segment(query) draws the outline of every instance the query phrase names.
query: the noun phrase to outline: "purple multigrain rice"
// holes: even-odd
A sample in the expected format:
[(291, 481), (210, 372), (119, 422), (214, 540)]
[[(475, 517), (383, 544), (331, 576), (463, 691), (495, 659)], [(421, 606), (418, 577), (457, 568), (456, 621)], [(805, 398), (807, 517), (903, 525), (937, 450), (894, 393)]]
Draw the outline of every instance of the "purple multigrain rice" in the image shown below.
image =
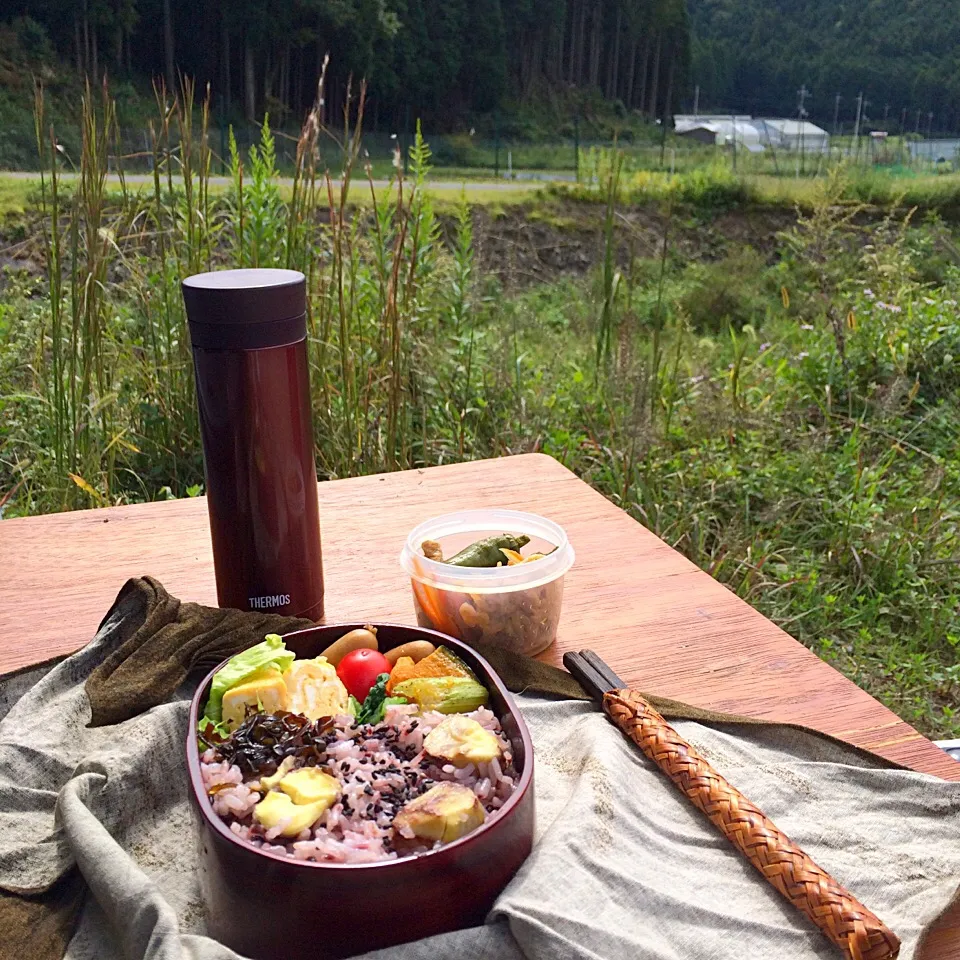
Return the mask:
[[(511, 748), (494, 713), (483, 707), (467, 715), (498, 736), (503, 752), (503, 759), (460, 767), (438, 763), (423, 752), (423, 739), (445, 716), (434, 711), (418, 715), (415, 704), (388, 705), (384, 722), (375, 726), (355, 726), (351, 717), (339, 717), (323, 741), (324, 751), (310, 760), (339, 781), (343, 795), (311, 828), (289, 840), (279, 835), (281, 827), (266, 831), (252, 817), (253, 808), (261, 797), (259, 777), (244, 777), (239, 767), (222, 761), (214, 746), (201, 755), (201, 770), (214, 812), (221, 816), (235, 835), (262, 850), (297, 859), (331, 863), (361, 863), (395, 859), (398, 854), (393, 848), (393, 817), (409, 801), (442, 780), (451, 780), (472, 788), (489, 816), (501, 808), (513, 791), (516, 780)], [(407, 844), (403, 853), (429, 851), (428, 844), (412, 848)]]

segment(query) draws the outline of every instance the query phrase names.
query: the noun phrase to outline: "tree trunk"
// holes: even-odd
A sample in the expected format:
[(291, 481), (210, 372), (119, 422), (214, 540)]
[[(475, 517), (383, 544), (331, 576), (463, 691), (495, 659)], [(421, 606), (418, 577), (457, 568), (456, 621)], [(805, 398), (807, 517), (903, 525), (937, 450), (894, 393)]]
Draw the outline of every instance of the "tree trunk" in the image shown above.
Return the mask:
[(671, 120), (673, 90), (676, 61), (676, 50), (672, 49), (670, 55), (670, 64), (668, 70), (668, 76), (666, 92), (663, 113), (663, 122), (665, 125)]
[(116, 27), (114, 38), (114, 54), (116, 66), (118, 73), (122, 70), (123, 66), (124, 32), (122, 25), (118, 23)]
[(602, 0), (598, 0), (594, 10), (591, 35), (589, 82), (590, 87), (597, 87), (599, 83), (600, 38), (602, 30)]
[(638, 37), (633, 37), (629, 57), (629, 64), (627, 80), (625, 90), (625, 104), (628, 110), (632, 109), (634, 100), (635, 72), (638, 49)]
[(89, 75), (91, 64), (90, 28), (89, 21), (89, 17), (88, 0), (83, 0), (83, 20), (82, 24), (83, 38), (84, 62), (84, 73)]
[(573, 87), (575, 80), (576, 42), (576, 29), (577, 19), (576, 14), (577, 10), (575, 2), (572, 2), (570, 10), (569, 33), (570, 37), (567, 55), (567, 84)]
[(229, 112), (231, 105), (231, 59), (229, 23), (226, 3), (221, 8), (221, 81), (223, 85), (222, 102), (224, 111)]
[(561, 23), (555, 31), (554, 62), (551, 71), (551, 81), (556, 82), (562, 81), (563, 73), (564, 50), (566, 27), (565, 23)]
[(302, 114), (304, 111), (304, 64), (303, 47), (297, 49), (296, 82), (295, 80), (294, 100), (298, 113)]
[(171, 92), (176, 91), (176, 82), (173, 25), (171, 5), (171, 0), (163, 0), (163, 20), (165, 71), (167, 85)]
[(662, 43), (662, 36), (658, 31), (651, 75), (651, 81), (650, 98), (648, 104), (648, 112), (651, 117), (655, 118), (657, 115), (657, 108), (660, 67), (660, 59)]
[(91, 28), (92, 50), (92, 74), (95, 81), (99, 82), (99, 64), (97, 38), (97, 28), (95, 23)]
[(269, 108), (268, 101), (272, 98), (273, 82), (273, 67), (271, 53), (271, 48), (267, 46), (267, 50), (263, 70), (263, 106), (265, 113)]
[(613, 51), (610, 73), (610, 81), (608, 84), (608, 99), (617, 99), (619, 82), (620, 39), (622, 23), (622, 8), (618, 7), (617, 12)]
[(577, 86), (583, 86), (585, 77), (586, 45), (586, 30), (587, 0), (581, 0), (580, 5), (580, 11), (578, 45), (577, 68), (576, 82)]
[(76, 65), (78, 76), (83, 76), (84, 72), (84, 54), (81, 41), (81, 34), (80, 19), (79, 15), (75, 14), (74, 33)]
[(246, 37), (244, 49), (244, 76), (245, 110), (246, 119), (251, 123), (255, 121), (256, 115), (256, 80), (253, 48), (249, 37)]
[(523, 99), (527, 100), (531, 96), (536, 84), (536, 80), (542, 72), (543, 50), (543, 38), (542, 29), (537, 28), (535, 40), (530, 44), (526, 78), (523, 90)]
[(640, 90), (636, 100), (642, 113), (646, 111), (646, 104), (647, 82), (649, 66), (650, 44), (650, 38), (648, 34), (644, 40), (644, 45), (642, 61), (642, 65), (639, 74)]

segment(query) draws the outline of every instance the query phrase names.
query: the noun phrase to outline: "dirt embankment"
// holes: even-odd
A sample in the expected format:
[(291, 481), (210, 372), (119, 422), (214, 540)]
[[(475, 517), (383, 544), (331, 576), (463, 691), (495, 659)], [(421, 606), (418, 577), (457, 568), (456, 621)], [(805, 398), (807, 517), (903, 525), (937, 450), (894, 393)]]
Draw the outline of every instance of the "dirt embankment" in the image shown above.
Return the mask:
[[(496, 274), (507, 290), (556, 279), (560, 275), (582, 275), (602, 262), (604, 247), (603, 228), (604, 206), (554, 198), (500, 208), (476, 206), (473, 213), (475, 247), (479, 274)], [(670, 255), (687, 260), (712, 260), (721, 258), (734, 247), (750, 246), (772, 260), (777, 246), (776, 234), (795, 223), (795, 213), (785, 210), (737, 209), (711, 216), (674, 214), (669, 225)], [(616, 212), (615, 229), (617, 258), (623, 266), (633, 258), (659, 257), (667, 228), (665, 216), (654, 208), (624, 207)], [(0, 269), (5, 267), (41, 274), (45, 271), (44, 223), (35, 211), (0, 223)], [(452, 217), (440, 216), (446, 241), (451, 242), (455, 225)]]
[[(511, 207), (493, 214), (483, 206), (474, 211), (475, 244), (481, 273), (495, 273), (507, 289), (551, 280), (560, 275), (583, 274), (602, 262), (604, 253), (603, 206), (567, 202), (526, 207)], [(675, 214), (670, 223), (668, 239), (671, 256), (689, 260), (719, 260), (734, 247), (752, 246), (766, 258), (774, 259), (778, 245), (777, 234), (797, 222), (793, 211), (741, 209), (724, 212), (709, 218)], [(665, 216), (653, 208), (625, 207), (617, 211), (614, 229), (617, 259), (624, 266), (633, 258), (660, 257), (668, 227)]]

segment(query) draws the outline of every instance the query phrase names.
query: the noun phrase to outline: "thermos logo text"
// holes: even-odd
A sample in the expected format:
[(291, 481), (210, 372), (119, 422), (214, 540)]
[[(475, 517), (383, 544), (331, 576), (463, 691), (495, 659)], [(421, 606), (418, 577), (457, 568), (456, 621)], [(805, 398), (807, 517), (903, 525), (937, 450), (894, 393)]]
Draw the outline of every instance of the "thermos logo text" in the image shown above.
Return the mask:
[(287, 594), (257, 597), (248, 597), (249, 606), (253, 609), (267, 609), (287, 605), (291, 602), (291, 597)]

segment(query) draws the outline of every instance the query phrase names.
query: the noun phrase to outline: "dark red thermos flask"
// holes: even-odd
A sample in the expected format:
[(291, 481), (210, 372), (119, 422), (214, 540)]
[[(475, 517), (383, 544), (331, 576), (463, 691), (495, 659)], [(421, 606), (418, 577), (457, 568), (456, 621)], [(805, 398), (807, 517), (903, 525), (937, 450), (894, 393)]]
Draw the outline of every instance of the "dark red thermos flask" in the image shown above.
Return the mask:
[(323, 617), (323, 582), (319, 514), (307, 356), (304, 275), (296, 271), (277, 269), (239, 269), (209, 272), (189, 277), (182, 284), (192, 343), (218, 599), (220, 607), (270, 611), (317, 620)]

